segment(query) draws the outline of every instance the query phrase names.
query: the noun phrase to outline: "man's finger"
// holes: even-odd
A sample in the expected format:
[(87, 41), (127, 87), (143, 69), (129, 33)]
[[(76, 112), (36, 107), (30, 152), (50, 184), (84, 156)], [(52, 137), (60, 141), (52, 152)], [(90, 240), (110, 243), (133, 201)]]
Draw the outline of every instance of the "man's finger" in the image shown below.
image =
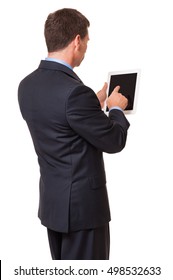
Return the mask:
[(119, 92), (120, 88), (119, 84), (118, 87), (117, 85), (114, 89), (114, 91)]

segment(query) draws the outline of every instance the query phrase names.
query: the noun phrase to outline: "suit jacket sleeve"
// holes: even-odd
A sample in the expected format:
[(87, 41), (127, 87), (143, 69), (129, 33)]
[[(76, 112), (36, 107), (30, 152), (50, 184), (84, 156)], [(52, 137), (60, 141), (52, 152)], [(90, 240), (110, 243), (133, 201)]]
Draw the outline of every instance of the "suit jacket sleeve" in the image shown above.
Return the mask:
[(75, 132), (82, 137), (87, 141), (98, 149), (104, 152), (111, 153), (116, 153), (121, 151), (125, 147), (127, 135), (127, 131), (129, 127), (129, 123), (126, 118), (123, 112), (119, 110), (113, 110), (109, 113), (108, 117), (101, 109), (99, 101), (95, 93), (89, 88), (83, 85), (80, 85), (70, 92), (67, 102), (66, 107), (66, 115), (68, 123)]

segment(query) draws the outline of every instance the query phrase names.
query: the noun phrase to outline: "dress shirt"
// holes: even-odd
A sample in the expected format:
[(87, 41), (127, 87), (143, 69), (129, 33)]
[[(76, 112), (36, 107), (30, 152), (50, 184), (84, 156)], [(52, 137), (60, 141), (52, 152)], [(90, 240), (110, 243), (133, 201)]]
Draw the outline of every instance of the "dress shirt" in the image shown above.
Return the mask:
[(45, 59), (45, 60), (50, 61), (56, 62), (62, 64), (66, 66), (72, 70), (74, 69), (71, 67), (72, 66), (65, 62), (65, 61), (53, 58), (48, 57), (46, 58)]

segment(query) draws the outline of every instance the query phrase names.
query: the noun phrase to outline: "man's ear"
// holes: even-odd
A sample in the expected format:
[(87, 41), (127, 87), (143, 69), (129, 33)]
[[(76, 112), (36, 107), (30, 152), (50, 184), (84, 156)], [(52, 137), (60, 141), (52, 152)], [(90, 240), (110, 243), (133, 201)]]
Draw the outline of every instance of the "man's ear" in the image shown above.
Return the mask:
[(74, 40), (74, 43), (76, 48), (79, 49), (81, 42), (81, 38), (79, 34), (77, 35), (76, 36)]

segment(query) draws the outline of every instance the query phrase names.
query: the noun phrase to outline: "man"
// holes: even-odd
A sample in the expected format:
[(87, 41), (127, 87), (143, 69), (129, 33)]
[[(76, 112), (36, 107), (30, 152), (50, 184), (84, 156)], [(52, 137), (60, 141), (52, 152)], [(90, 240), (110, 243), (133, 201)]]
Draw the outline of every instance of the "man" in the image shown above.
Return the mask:
[(73, 70), (74, 67), (79, 66), (83, 59), (86, 51), (89, 38), (88, 30), (89, 22), (84, 15), (74, 9), (61, 9), (49, 15), (45, 23), (45, 36), (48, 52), (48, 57), (42, 61), (36, 70), (21, 81), (18, 92), (19, 103), (22, 115), (26, 121), (32, 137), (40, 168), (40, 188), (39, 217), (43, 225), (47, 227), (49, 242), (52, 258), (58, 260), (93, 259), (109, 259), (109, 229), (110, 213), (106, 185), (106, 180), (102, 152), (113, 153), (120, 152), (125, 146), (129, 124), (123, 112), (127, 105), (127, 99), (117, 91), (120, 89), (118, 85), (107, 100), (107, 105), (110, 111), (108, 116), (101, 110), (106, 98), (106, 83), (97, 96), (90, 87), (85, 86)]

